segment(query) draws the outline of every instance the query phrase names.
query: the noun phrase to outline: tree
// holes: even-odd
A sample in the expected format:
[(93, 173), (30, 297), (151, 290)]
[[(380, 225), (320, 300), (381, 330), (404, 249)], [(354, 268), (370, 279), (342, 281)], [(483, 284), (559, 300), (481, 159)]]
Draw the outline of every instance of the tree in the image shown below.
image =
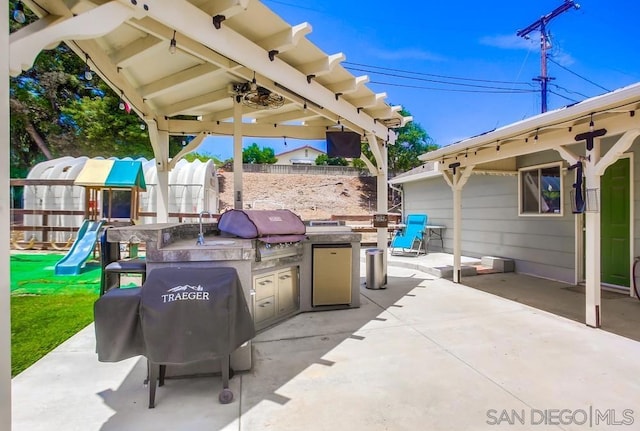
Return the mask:
[[(135, 114), (119, 109), (120, 95), (116, 94), (95, 73), (91, 81), (84, 78), (86, 60), (78, 57), (69, 47), (62, 43), (53, 49), (42, 51), (38, 56), (32, 68), (10, 79), (10, 174), (12, 178), (24, 177), (33, 166), (42, 161), (65, 155), (73, 156), (136, 157), (153, 158), (153, 152), (145, 125)], [(174, 156), (181, 148), (181, 138), (170, 137), (169, 154)], [(22, 25), (10, 20), (10, 31), (18, 30)], [(28, 23), (36, 19), (29, 10), (25, 9)], [(17, 1), (10, 1), (10, 14), (15, 8)]]
[(316, 166), (317, 165), (325, 165), (344, 166), (348, 166), (349, 162), (345, 159), (340, 157), (335, 157), (331, 158), (329, 157), (325, 154), (321, 154), (319, 155), (318, 155), (315, 161)]
[(243, 149), (242, 157), (243, 163), (260, 164), (273, 164), (277, 162), (277, 158), (275, 156), (275, 152), (273, 148), (267, 147), (259, 148), (256, 143), (252, 143), (251, 145)]
[[(397, 136), (395, 144), (388, 146), (388, 170), (391, 172), (404, 172), (421, 165), (422, 163), (418, 158), (419, 155), (438, 148), (426, 131), (417, 122), (411, 122), (396, 130)], [(375, 159), (367, 145), (363, 145), (363, 153), (368, 157), (371, 162), (375, 164)], [(403, 109), (400, 113), (404, 116), (411, 116), (409, 112)]]
[(220, 159), (215, 156), (208, 153), (191, 152), (185, 155), (183, 158), (189, 162), (193, 162), (195, 160), (199, 160), (202, 162), (206, 162), (209, 160), (213, 160), (214, 164), (219, 167), (224, 165), (225, 162), (221, 161)]

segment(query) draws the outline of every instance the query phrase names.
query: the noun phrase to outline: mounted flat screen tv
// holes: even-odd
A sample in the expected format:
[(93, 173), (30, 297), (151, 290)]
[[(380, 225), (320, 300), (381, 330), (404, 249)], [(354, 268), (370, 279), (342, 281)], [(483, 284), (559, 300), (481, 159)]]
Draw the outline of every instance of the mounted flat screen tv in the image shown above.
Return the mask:
[(327, 151), (327, 156), (330, 158), (338, 157), (347, 158), (359, 158), (361, 154), (361, 135), (355, 132), (347, 131), (326, 131)]

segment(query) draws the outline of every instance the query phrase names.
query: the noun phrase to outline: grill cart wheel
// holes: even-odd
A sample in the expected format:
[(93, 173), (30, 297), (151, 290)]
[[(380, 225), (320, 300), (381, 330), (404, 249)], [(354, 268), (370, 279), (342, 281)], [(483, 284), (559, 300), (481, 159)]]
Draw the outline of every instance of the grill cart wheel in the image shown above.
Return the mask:
[(226, 388), (220, 392), (219, 396), (219, 400), (221, 404), (228, 404), (232, 402), (233, 400), (233, 393), (230, 389)]

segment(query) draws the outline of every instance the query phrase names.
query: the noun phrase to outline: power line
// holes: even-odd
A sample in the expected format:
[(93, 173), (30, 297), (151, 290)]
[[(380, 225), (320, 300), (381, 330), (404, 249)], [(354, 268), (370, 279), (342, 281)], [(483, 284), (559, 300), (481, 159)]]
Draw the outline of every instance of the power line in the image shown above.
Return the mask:
[(526, 94), (536, 92), (536, 90), (516, 89), (504, 89), (487, 87), (486, 86), (487, 90), (456, 89), (452, 88), (442, 88), (421, 86), (415, 85), (403, 84), (387, 82), (375, 81), (371, 81), (371, 84), (375, 84), (398, 87), (429, 90), (438, 91), (461, 92), (468, 93), (480, 93), (503, 94)]
[(562, 98), (570, 101), (574, 103), (578, 103), (579, 101), (576, 100), (563, 95), (556, 92), (552, 90), (548, 90), (549, 93), (553, 94)]
[(287, 2), (275, 0), (265, 0), (265, 1), (282, 5), (295, 8), (312, 11), (321, 13), (325, 14), (328, 12), (323, 10), (302, 6), (300, 5)]
[[(353, 68), (349, 67), (348, 69), (354, 71), (366, 72), (373, 73), (380, 75), (392, 77), (397, 78), (414, 80), (428, 82), (458, 86), (477, 88), (481, 88), (495, 90), (499, 90), (512, 91), (512, 88), (472, 84), (454, 82), (438, 80), (410, 76), (406, 76), (392, 73), (372, 71), (372, 70), (357, 68)], [(529, 83), (526, 83), (526, 85), (533, 86)]]
[(550, 84), (558, 89), (559, 89), (568, 93), (575, 94), (576, 94), (585, 98), (589, 98), (589, 96), (587, 96), (582, 93), (575, 91), (570, 90), (560, 86), (556, 84)]
[(608, 92), (612, 91), (584, 77), (553, 60), (550, 56), (548, 60), (555, 64), (566, 71), (576, 76), (593, 85), (599, 88)]
[[(363, 67), (374, 69), (396, 72), (411, 74), (422, 76), (430, 76), (439, 78), (460, 80), (467, 81), (481, 82), (501, 84), (508, 84), (527, 85), (531, 86), (530, 82), (514, 81), (504, 81), (492, 80), (469, 78), (451, 76), (434, 74), (391, 68), (377, 66), (351, 62), (344, 62), (341, 64), (347, 65), (346, 69), (361, 70), (357, 69), (348, 67), (348, 65), (358, 66)], [(380, 72), (371, 71), (371, 73), (378, 73)]]

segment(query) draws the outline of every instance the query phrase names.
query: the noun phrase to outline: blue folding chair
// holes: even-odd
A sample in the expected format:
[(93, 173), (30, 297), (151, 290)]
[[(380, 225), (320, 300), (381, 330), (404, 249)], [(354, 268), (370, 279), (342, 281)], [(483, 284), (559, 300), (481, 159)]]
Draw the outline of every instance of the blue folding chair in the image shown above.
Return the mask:
[(401, 249), (401, 253), (415, 253), (416, 256), (422, 252), (423, 236), (426, 229), (428, 216), (424, 214), (411, 214), (407, 216), (406, 222), (406, 226), (394, 236), (391, 242), (391, 255), (395, 254), (396, 249)]

